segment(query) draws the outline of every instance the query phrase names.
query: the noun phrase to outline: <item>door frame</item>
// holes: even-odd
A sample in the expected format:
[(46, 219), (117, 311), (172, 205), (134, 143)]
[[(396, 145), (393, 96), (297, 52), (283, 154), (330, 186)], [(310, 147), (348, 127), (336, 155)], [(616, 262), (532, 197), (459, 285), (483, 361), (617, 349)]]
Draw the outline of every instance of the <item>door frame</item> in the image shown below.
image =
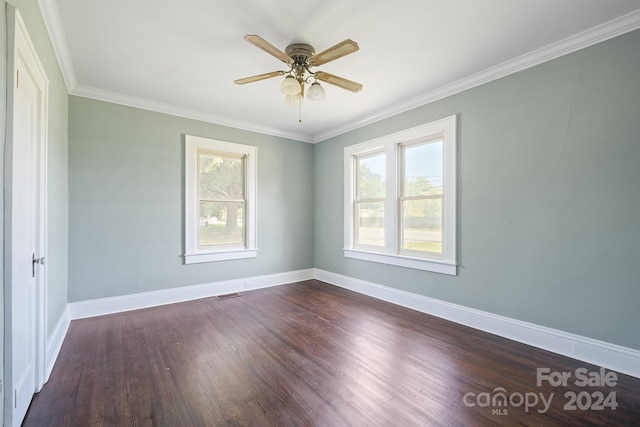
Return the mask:
[[(48, 102), (49, 82), (19, 11), (12, 5), (6, 3), (7, 34), (7, 76), (6, 135), (4, 151), (4, 332), (4, 425), (9, 426), (15, 425), (14, 412), (13, 344), (12, 275), (12, 246), (13, 204), (12, 200), (13, 186), (13, 125), (14, 89), (17, 83), (15, 56), (21, 55), (40, 90), (38, 105), (38, 130), (36, 140), (36, 157), (35, 166), (37, 170), (36, 244), (37, 256), (47, 258), (47, 170), (48, 144)], [(48, 262), (42, 266), (38, 266), (39, 270), (36, 276), (35, 299), (35, 388), (34, 393), (40, 391), (46, 379), (47, 291)]]

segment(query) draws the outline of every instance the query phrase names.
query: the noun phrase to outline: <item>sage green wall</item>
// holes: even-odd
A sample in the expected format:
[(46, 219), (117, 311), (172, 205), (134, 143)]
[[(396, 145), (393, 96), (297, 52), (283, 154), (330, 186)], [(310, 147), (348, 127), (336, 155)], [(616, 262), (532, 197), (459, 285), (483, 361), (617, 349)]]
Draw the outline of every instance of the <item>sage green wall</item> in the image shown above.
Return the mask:
[[(315, 148), (315, 264), (317, 268), (494, 313), (640, 350), (640, 309), (640, 137), (640, 31), (634, 32), (317, 144)], [(454, 114), (458, 114), (458, 142), (459, 274), (455, 277), (343, 258), (343, 147)]]
[[(313, 267), (313, 145), (138, 109), (71, 96), (70, 100), (69, 145), (70, 193), (70, 266), (69, 298), (70, 302), (137, 293), (305, 269)], [(188, 134), (258, 146), (258, 226), (257, 231), (258, 257), (253, 259), (183, 265), (184, 134)]]

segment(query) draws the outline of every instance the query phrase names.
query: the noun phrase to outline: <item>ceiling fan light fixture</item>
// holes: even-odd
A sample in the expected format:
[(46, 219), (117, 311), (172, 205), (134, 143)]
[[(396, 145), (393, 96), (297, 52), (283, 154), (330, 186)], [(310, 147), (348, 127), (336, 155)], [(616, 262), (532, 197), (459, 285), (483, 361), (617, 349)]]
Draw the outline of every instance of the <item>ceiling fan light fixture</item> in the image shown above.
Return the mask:
[(302, 100), (302, 98), (301, 94), (291, 94), (293, 95), (288, 95), (285, 97), (285, 101), (286, 105), (291, 106), (296, 106), (300, 104)]
[(281, 82), (281, 92), (287, 95), (299, 95), (301, 91), (301, 86), (297, 79), (293, 75), (289, 75)]
[(311, 71), (310, 68), (325, 64), (355, 52), (359, 50), (358, 44), (350, 39), (345, 40), (317, 54), (311, 45), (304, 43), (294, 43), (287, 46), (284, 52), (272, 45), (258, 35), (245, 35), (245, 40), (288, 65), (288, 71), (276, 71), (234, 80), (235, 84), (242, 85), (284, 75), (286, 76), (281, 82), (280, 90), (285, 96), (285, 103), (290, 106), (299, 106), (301, 112), (301, 106), (306, 92), (306, 98), (311, 101), (318, 101), (326, 98), (325, 88), (320, 85), (319, 81), (353, 92), (359, 92), (362, 88), (361, 84), (321, 71)]
[(324, 88), (317, 82), (313, 82), (315, 83), (312, 83), (308, 90), (307, 95), (307, 99), (311, 100), (312, 101), (318, 101), (323, 100), (326, 96), (326, 94)]

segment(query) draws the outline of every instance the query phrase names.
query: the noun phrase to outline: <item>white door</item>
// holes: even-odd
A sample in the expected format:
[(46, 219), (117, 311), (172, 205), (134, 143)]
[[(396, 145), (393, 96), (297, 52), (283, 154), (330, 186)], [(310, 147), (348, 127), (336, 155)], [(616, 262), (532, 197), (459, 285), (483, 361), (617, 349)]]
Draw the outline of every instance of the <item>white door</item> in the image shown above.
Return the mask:
[(4, 303), (10, 315), (5, 335), (6, 353), (5, 379), (9, 396), (5, 397), (5, 410), (10, 410), (10, 424), (17, 427), (22, 423), (34, 394), (42, 386), (43, 358), (41, 353), (43, 336), (42, 323), (44, 315), (40, 301), (43, 297), (45, 232), (44, 211), (44, 162), (46, 134), (46, 121), (47, 81), (21, 19), (16, 12), (12, 63), (13, 75), (8, 81), (12, 84), (9, 88), (11, 104), (8, 124), (7, 157), (5, 165), (5, 176), (7, 183), (5, 226), (5, 248), (9, 281), (5, 294), (9, 300)]
[(36, 214), (37, 204), (35, 174), (37, 122), (37, 88), (26, 72), (18, 67), (19, 86), (15, 91), (14, 101), (13, 142), (13, 197), (12, 234), (13, 278), (12, 282), (13, 368), (15, 408), (15, 419), (23, 419), (35, 390), (35, 349), (36, 273), (41, 273), (34, 261), (36, 257), (36, 230), (37, 218)]

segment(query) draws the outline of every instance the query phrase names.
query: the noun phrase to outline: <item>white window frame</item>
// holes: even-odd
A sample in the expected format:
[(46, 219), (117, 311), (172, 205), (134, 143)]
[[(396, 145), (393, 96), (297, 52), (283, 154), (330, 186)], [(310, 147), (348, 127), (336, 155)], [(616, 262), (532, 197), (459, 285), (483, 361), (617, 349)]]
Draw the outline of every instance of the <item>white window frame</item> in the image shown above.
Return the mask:
[[(256, 204), (257, 148), (258, 147), (189, 135), (185, 135), (185, 249), (184, 260), (185, 264), (252, 258), (257, 257), (256, 227)], [(198, 198), (198, 178), (197, 155), (200, 150), (212, 151), (236, 155), (245, 156), (245, 223), (245, 243), (237, 245), (225, 245), (200, 247), (198, 240), (199, 219)]]
[[(344, 257), (452, 275), (457, 275), (457, 220), (456, 147), (457, 143), (456, 130), (456, 116), (454, 115), (430, 123), (350, 146), (344, 148)], [(440, 134), (443, 139), (443, 185), (444, 189), (443, 210), (443, 254), (436, 256), (430, 253), (420, 254), (400, 250), (400, 189), (402, 169), (400, 150), (402, 146), (417, 141), (430, 139)], [(355, 161), (357, 157), (381, 150), (385, 150), (386, 172), (385, 188), (386, 192), (384, 225), (385, 231), (385, 246), (379, 249), (355, 245), (355, 214), (354, 210), (356, 171)]]

